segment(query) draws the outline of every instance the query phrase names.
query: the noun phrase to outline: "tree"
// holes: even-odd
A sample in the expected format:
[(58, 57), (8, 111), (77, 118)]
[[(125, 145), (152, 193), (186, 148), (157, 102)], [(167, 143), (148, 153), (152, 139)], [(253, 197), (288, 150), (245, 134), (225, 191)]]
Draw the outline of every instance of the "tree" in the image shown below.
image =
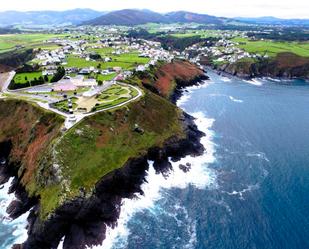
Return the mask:
[(99, 80), (98, 83), (99, 86), (102, 86), (103, 85), (103, 81), (101, 80)]
[(48, 82), (49, 80), (47, 75), (45, 75), (44, 78), (44, 82)]
[(59, 81), (65, 74), (65, 69), (63, 67), (59, 67), (58, 66), (57, 71), (53, 77), (52, 78), (50, 82), (53, 82), (51, 83)]
[(101, 69), (101, 63), (100, 62), (97, 66), (97, 69)]
[(25, 81), (29, 80), (28, 79), (26, 75), (25, 77)]

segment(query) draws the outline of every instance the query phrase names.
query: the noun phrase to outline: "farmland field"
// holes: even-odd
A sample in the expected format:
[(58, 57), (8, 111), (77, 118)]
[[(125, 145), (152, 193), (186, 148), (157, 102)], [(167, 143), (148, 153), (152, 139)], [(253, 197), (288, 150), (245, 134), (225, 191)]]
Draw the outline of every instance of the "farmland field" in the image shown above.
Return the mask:
[(13, 50), (18, 46), (33, 47), (38, 47), (46, 45), (47, 44), (43, 44), (43, 42), (49, 39), (57, 37), (62, 37), (66, 35), (46, 34), (15, 34), (13, 35), (0, 35), (0, 53), (7, 52)]
[(218, 37), (220, 32), (211, 30), (198, 30), (193, 32), (193, 31), (182, 33), (176, 33), (170, 34), (174, 37), (179, 38), (186, 38), (190, 37), (199, 36), (202, 38), (214, 37)]
[(113, 67), (120, 67), (124, 69), (131, 69), (135, 66), (139, 64), (145, 64), (149, 62), (149, 58), (145, 58), (139, 57), (137, 53), (127, 53), (119, 55), (114, 55), (110, 56), (113, 60), (109, 62), (97, 61), (90, 60), (92, 61), (87, 61), (86, 59), (71, 55), (68, 56), (67, 61), (67, 65), (64, 66), (67, 67), (74, 67), (81, 68), (92, 67), (90, 66), (97, 67), (100, 63), (101, 65), (101, 69), (105, 69)]
[(233, 41), (239, 43), (238, 47), (239, 47), (250, 53), (258, 53), (262, 54), (266, 53), (270, 56), (275, 56), (279, 53), (286, 52), (290, 52), (296, 54), (300, 56), (309, 57), (309, 42), (300, 43), (298, 42), (276, 42), (268, 40), (260, 41), (250, 41), (244, 38), (234, 38)]

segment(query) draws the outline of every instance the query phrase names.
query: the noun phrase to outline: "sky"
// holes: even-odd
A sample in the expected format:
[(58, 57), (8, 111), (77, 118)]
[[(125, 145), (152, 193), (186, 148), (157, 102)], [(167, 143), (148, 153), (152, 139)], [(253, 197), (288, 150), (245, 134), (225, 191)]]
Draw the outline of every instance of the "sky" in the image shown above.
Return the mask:
[(64, 10), (78, 8), (89, 8), (102, 11), (108, 11), (129, 8), (148, 9), (162, 13), (172, 11), (183, 10), (219, 16), (232, 17), (249, 17), (270, 16), (274, 16), (282, 18), (305, 18), (309, 19), (309, 0), (11, 0), (5, 3), (0, 5), (0, 11), (11, 10), (27, 11), (30, 10)]

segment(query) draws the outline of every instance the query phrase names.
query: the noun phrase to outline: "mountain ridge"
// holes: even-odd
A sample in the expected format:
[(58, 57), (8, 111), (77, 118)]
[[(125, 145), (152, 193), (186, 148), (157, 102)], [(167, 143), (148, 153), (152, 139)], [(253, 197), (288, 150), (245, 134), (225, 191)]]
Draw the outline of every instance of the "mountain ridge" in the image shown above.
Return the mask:
[(126, 9), (122, 9), (124, 10), (113, 11), (105, 14), (92, 20), (87, 21), (81, 24), (86, 25), (95, 25), (93, 26), (102, 25), (123, 25), (127, 26), (145, 24), (150, 22), (155, 23), (173, 23), (177, 22), (182, 23), (189, 23), (194, 22), (202, 24), (223, 24), (223, 18), (208, 15), (204, 14), (199, 14), (191, 12), (185, 11), (179, 11), (171, 12), (164, 14), (159, 13), (148, 10)]
[(90, 9), (71, 9), (73, 10), (59, 11), (52, 11), (48, 10), (44, 11), (28, 11), (24, 12), (20, 11), (8, 11), (0, 12), (0, 26), (10, 26), (23, 24), (32, 25), (52, 25), (71, 24), (76, 25), (104, 14), (104, 12), (97, 11)]
[(200, 13), (196, 13), (182, 10), (165, 13), (160, 13), (147, 9), (126, 9), (111, 11), (99, 11), (88, 8), (79, 8), (75, 9), (60, 11), (47, 10), (39, 11), (15, 11), (13, 10), (0, 12), (0, 27), (11, 27), (15, 25), (95, 25), (119, 25), (130, 26), (143, 24), (151, 22), (154, 23), (192, 23), (220, 25), (230, 22), (237, 21), (244, 24), (263, 25), (276, 25), (299, 26), (309, 26), (309, 19), (286, 19), (269, 16), (261, 17), (234, 17), (236, 18), (221, 17)]

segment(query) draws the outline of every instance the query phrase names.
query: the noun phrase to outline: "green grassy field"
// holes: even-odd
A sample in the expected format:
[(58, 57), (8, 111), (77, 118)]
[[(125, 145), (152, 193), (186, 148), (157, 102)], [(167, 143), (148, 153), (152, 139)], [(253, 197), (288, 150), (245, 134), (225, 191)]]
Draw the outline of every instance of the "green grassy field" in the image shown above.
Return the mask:
[[(122, 167), (129, 159), (145, 154), (148, 149), (155, 146), (162, 146), (165, 140), (173, 136), (180, 137), (184, 136), (182, 126), (179, 122), (179, 112), (177, 107), (162, 98), (151, 93), (147, 93), (143, 100), (132, 103), (126, 108), (100, 113), (85, 119), (75, 127), (69, 130), (59, 142), (55, 148), (62, 174), (66, 180), (68, 188), (62, 188), (61, 184), (50, 185), (41, 190), (41, 217), (44, 218), (64, 200), (71, 199), (79, 195), (81, 188), (85, 188), (87, 193), (91, 192), (96, 184), (102, 177), (118, 168)], [(144, 130), (143, 134), (133, 131), (136, 123)]]
[[(27, 82), (28, 80), (29, 82), (35, 79), (39, 79), (40, 76), (42, 76), (42, 72), (30, 72), (28, 73), (17, 73), (14, 78), (15, 83), (18, 84), (23, 84)], [(50, 77), (49, 78), (50, 80)]]
[(150, 60), (149, 58), (139, 57), (139, 54), (137, 53), (133, 53), (133, 52), (131, 53), (127, 53), (112, 57), (113, 61), (116, 61), (128, 63), (147, 64)]
[(186, 38), (190, 37), (199, 36), (202, 38), (217, 37), (221, 36), (219, 31), (209, 30), (198, 30), (193, 32), (191, 31), (183, 33), (178, 33), (170, 34), (174, 37), (181, 38)]
[(300, 56), (309, 57), (309, 42), (300, 43), (298, 42), (278, 42), (266, 40), (262, 41), (249, 41), (248, 39), (242, 38), (234, 38), (233, 41), (239, 43), (238, 47), (239, 47), (250, 53), (256, 53), (263, 54), (267, 53), (269, 56), (273, 57), (277, 55), (279, 53), (286, 52), (290, 52), (296, 54)]
[(64, 66), (67, 67), (71, 67), (84, 68), (94, 66), (92, 67), (96, 67), (101, 63), (97, 61), (87, 61), (86, 59), (78, 57), (73, 55), (69, 55), (67, 58), (67, 65)]
[(106, 75), (98, 74), (97, 77), (98, 82), (99, 80), (104, 81), (109, 81), (113, 79), (117, 75), (116, 73), (113, 73), (111, 74)]
[(92, 49), (93, 48), (88, 49), (88, 51), (92, 51), (95, 52), (103, 57), (109, 56), (113, 54), (111, 53), (115, 50), (113, 48), (109, 47), (102, 47), (104, 48), (100, 48)]
[(77, 57), (73, 55), (69, 55), (67, 59), (67, 65), (64, 66), (67, 67), (74, 67), (81, 68), (92, 67), (90, 66), (97, 67), (100, 63), (101, 65), (101, 69), (105, 69), (113, 67), (120, 67), (124, 69), (131, 69), (140, 64), (144, 64), (148, 63), (150, 59), (149, 58), (145, 58), (139, 57), (137, 53), (125, 53), (127, 54), (115, 55), (110, 56), (113, 60), (109, 62), (95, 61), (87, 61), (86, 59)]
[(66, 36), (63, 34), (59, 35), (53, 34), (14, 34), (12, 35), (0, 35), (0, 53), (6, 52), (12, 50), (14, 50), (16, 46), (35, 47), (40, 48), (38, 47), (50, 46), (47, 44), (43, 44), (43, 42), (49, 39), (57, 37), (62, 37)]

